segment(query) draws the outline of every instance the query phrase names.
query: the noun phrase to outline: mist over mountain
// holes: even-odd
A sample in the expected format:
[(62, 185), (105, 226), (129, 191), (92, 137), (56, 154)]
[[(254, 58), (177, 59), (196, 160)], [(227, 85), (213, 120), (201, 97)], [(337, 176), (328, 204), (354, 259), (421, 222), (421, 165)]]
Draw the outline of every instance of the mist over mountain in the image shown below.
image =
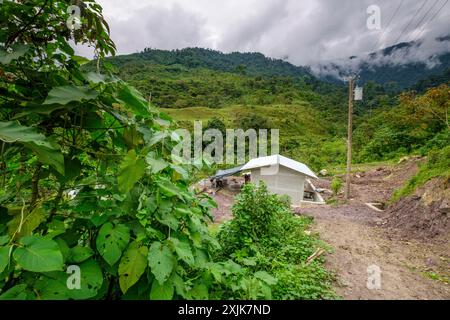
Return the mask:
[(180, 66), (188, 68), (205, 68), (218, 71), (236, 73), (254, 76), (307, 78), (315, 81), (319, 80), (341, 85), (349, 74), (359, 74), (359, 80), (362, 84), (371, 81), (384, 85), (390, 83), (399, 90), (414, 87), (420, 82), (425, 82), (432, 76), (438, 82), (445, 75), (450, 67), (450, 35), (431, 40), (425, 40), (413, 42), (403, 42), (363, 56), (353, 56), (349, 58), (326, 62), (309, 66), (297, 66), (285, 60), (271, 58), (256, 52), (243, 52), (224, 53), (215, 50), (200, 48), (189, 48), (173, 50), (165, 50), (146, 48), (138, 53), (118, 56), (110, 59), (115, 65), (120, 66), (131, 63), (138, 63), (171, 66)]
[[(355, 74), (359, 75), (359, 80), (363, 83), (371, 81), (381, 84), (385, 84), (395, 82), (399, 89), (409, 88), (422, 81), (432, 76), (436, 76), (444, 74), (450, 67), (450, 36), (446, 36), (430, 40), (426, 40), (413, 42), (403, 42), (363, 56), (354, 56), (344, 59), (322, 63), (317, 65), (311, 66), (313, 73), (323, 80), (334, 82), (342, 82), (350, 74)], [(433, 51), (429, 50), (433, 47)]]

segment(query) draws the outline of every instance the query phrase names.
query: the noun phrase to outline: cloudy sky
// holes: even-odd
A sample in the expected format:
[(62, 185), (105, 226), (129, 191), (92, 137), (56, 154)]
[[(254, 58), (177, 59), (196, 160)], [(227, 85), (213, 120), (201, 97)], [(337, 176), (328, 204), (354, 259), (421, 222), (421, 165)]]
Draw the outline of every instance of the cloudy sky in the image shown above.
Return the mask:
[[(305, 65), (357, 55), (397, 43), (422, 38), (428, 39), (420, 52), (431, 53), (450, 49), (431, 40), (436, 37), (450, 34), (450, 0), (289, 0), (103, 0), (97, 0), (104, 7), (104, 14), (111, 27), (111, 35), (117, 46), (119, 54), (138, 52), (147, 47), (163, 49), (172, 49), (190, 47), (202, 47), (215, 49), (226, 52), (239, 51), (257, 51), (274, 58), (282, 58), (298, 65)], [(367, 28), (367, 21), (370, 16), (367, 11), (372, 4), (380, 7), (381, 30)], [(83, 48), (80, 52), (89, 55)]]

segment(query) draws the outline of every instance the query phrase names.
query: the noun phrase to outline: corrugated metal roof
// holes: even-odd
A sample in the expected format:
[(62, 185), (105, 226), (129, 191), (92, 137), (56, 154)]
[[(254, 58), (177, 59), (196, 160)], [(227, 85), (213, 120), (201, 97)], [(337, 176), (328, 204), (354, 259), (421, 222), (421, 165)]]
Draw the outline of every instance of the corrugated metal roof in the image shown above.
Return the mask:
[(210, 178), (216, 179), (225, 177), (230, 176), (242, 171), (242, 166), (243, 168), (242, 164), (241, 166), (229, 169), (223, 170), (218, 170), (214, 176)]
[(280, 165), (288, 168), (298, 172), (315, 179), (319, 179), (316, 175), (308, 166), (304, 164), (283, 156), (279, 155), (274, 155), (270, 156), (257, 158), (251, 160), (241, 168), (241, 171), (248, 170), (276, 165)]

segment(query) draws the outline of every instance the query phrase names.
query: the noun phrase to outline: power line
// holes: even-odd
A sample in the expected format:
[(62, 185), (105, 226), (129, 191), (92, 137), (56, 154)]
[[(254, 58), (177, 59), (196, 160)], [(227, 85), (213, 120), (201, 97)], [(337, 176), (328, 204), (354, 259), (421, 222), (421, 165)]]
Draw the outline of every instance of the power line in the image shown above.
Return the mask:
[(401, 1), (399, 5), (392, 16), (391, 17), (387, 25), (384, 29), (383, 31), (376, 42), (372, 49), (370, 53), (371, 53), (377, 48), (378, 44), (381, 40), (386, 32), (388, 30), (391, 23), (399, 11), (404, 1), (405, 0), (401, 0)]
[(420, 25), (425, 19), (434, 7), (438, 4), (440, 0), (436, 0), (434, 3), (428, 10), (422, 18), (416, 25), (414, 29), (413, 27), (413, 33), (410, 35), (414, 35), (415, 32)]
[(424, 0), (423, 4), (421, 6), (416, 12), (415, 14), (409, 22), (402, 31), (396, 40), (395, 39), (394, 45), (397, 44), (398, 44), (398, 42), (401, 38), (405, 32), (409, 27), (413, 21), (418, 15), (423, 8), (427, 2), (427, 0)]
[(414, 41), (418, 40), (424, 31), (426, 26), (433, 21), (447, 4), (449, 0), (446, 0), (443, 4), (438, 10), (432, 17), (432, 18), (421, 27), (420, 31), (417, 36), (414, 40)]

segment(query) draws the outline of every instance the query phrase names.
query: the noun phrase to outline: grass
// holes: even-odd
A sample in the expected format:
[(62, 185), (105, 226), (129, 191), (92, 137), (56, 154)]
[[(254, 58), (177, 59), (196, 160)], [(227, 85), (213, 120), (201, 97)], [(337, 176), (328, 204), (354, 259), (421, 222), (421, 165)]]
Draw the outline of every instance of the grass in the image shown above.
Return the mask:
[(420, 166), (419, 172), (413, 177), (400, 189), (395, 192), (392, 197), (390, 201), (395, 202), (404, 197), (410, 195), (415, 192), (418, 188), (422, 186), (431, 179), (439, 177), (445, 179), (450, 180), (450, 145), (440, 150), (435, 150), (431, 152), (428, 157), (428, 162)]

